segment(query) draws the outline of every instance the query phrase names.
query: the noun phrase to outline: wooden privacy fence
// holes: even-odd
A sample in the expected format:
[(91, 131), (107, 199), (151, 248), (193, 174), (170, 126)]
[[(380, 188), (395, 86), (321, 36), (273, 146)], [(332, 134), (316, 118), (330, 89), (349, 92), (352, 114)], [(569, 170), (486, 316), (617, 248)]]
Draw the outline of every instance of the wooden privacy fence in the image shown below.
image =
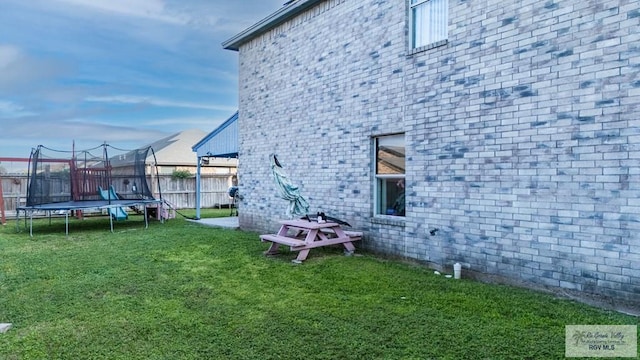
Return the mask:
[(15, 215), (15, 211), (18, 206), (23, 206), (26, 204), (27, 182), (27, 175), (13, 175), (4, 174), (0, 175), (1, 187), (3, 196), (4, 208), (8, 217), (8, 214)]
[[(196, 204), (196, 181), (195, 177), (191, 177), (183, 179), (179, 178), (175, 178), (170, 175), (159, 175), (159, 176), (148, 177), (150, 186), (155, 197), (159, 197), (158, 184), (159, 182), (162, 197), (177, 209), (190, 208), (195, 208)], [(232, 200), (228, 194), (228, 190), (232, 183), (232, 175), (207, 174), (201, 176), (201, 208), (228, 207)], [(0, 176), (4, 205), (7, 215), (15, 216), (15, 208), (26, 205), (27, 183), (27, 175), (20, 175), (2, 174)]]
[[(196, 207), (196, 177), (182, 178), (175, 178), (170, 175), (158, 175), (159, 183), (163, 198), (178, 209), (184, 208), (188, 208), (192, 209)], [(203, 174), (201, 177), (201, 187), (200, 191), (202, 208), (224, 207), (228, 207), (232, 200), (228, 195), (228, 191), (232, 184), (232, 175), (226, 174), (222, 175), (214, 174)], [(154, 196), (158, 197), (157, 182), (155, 176), (150, 182)]]

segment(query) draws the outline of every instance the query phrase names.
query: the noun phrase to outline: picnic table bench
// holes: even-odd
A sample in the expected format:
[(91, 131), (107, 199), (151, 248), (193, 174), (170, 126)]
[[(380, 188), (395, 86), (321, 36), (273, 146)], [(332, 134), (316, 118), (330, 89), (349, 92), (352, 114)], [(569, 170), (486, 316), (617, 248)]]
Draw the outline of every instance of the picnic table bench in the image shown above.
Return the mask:
[(361, 240), (362, 236), (362, 232), (348, 231), (344, 231), (338, 223), (331, 222), (319, 223), (315, 221), (299, 220), (282, 220), (280, 230), (275, 234), (271, 234), (259, 235), (262, 242), (272, 242), (269, 248), (264, 255), (274, 255), (278, 253), (280, 245), (289, 246), (292, 251), (298, 251), (298, 257), (292, 262), (300, 263), (306, 259), (311, 249), (324, 246), (339, 244), (343, 245), (347, 254), (352, 254), (355, 250), (353, 241)]

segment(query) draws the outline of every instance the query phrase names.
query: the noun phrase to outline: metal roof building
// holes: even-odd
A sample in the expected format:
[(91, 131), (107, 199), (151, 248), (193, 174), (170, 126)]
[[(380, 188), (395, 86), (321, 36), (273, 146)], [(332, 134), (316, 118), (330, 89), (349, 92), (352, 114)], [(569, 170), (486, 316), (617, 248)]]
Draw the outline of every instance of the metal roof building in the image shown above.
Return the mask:
[(197, 153), (196, 191), (196, 218), (200, 220), (200, 216), (201, 166), (208, 162), (210, 157), (217, 158), (231, 158), (236, 159), (238, 156), (238, 145), (239, 141), (238, 128), (238, 112), (236, 111), (233, 115), (192, 147), (192, 151)]
[(198, 158), (216, 157), (227, 158), (237, 158), (238, 154), (238, 112), (236, 112), (227, 120), (192, 147), (192, 150), (197, 153)]

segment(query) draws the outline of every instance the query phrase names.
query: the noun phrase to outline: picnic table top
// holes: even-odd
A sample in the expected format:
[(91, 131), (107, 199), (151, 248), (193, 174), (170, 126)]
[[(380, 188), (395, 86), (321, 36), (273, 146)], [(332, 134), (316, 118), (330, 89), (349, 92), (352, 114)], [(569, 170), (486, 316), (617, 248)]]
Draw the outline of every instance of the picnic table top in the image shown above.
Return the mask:
[(311, 221), (299, 219), (294, 219), (290, 220), (281, 220), (279, 224), (300, 228), (313, 230), (316, 229), (331, 228), (340, 227), (340, 224), (332, 222), (319, 223), (316, 221)]

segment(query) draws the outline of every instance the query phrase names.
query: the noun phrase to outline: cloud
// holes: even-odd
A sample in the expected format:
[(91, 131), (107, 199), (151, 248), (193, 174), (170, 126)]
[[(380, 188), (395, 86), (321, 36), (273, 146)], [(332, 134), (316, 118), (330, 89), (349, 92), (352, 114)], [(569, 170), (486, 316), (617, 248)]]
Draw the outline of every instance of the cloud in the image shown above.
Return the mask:
[(74, 131), (75, 138), (92, 141), (123, 142), (131, 142), (138, 143), (140, 147), (146, 142), (157, 140), (160, 137), (166, 136), (167, 132), (162, 130), (152, 129), (137, 126), (115, 125), (103, 123), (97, 123), (94, 121), (77, 120), (65, 122), (70, 128), (79, 130)]
[(13, 46), (5, 45), (0, 45), (0, 70), (7, 68), (11, 65), (19, 60), (21, 56), (20, 51), (17, 47)]
[(31, 111), (26, 110), (24, 107), (14, 103), (10, 101), (6, 101), (0, 100), (0, 118), (19, 117), (34, 115), (36, 114)]
[(12, 93), (25, 88), (33, 88), (34, 84), (40, 84), (54, 79), (66, 73), (67, 69), (59, 62), (54, 60), (50, 61), (34, 58), (26, 54), (19, 48), (15, 46), (6, 44), (0, 44), (0, 95), (4, 93)]
[(152, 127), (181, 128), (198, 128), (207, 131), (212, 131), (234, 113), (230, 111), (227, 116), (195, 117), (177, 117), (158, 119), (142, 122), (141, 125)]
[(83, 7), (93, 11), (106, 13), (109, 15), (116, 15), (163, 22), (175, 24), (184, 24), (188, 23), (188, 19), (182, 15), (169, 13), (166, 8), (165, 2), (160, 0), (56, 0), (59, 2), (68, 5), (73, 5)]
[(135, 143), (141, 146), (145, 143), (166, 136), (168, 132), (162, 130), (133, 125), (123, 125), (104, 123), (82, 119), (57, 121), (53, 124), (41, 121), (36, 117), (3, 122), (3, 127), (9, 133), (2, 136), (9, 141), (3, 141), (2, 146), (11, 145), (10, 139), (14, 137), (22, 139), (12, 145), (29, 145), (33, 147), (39, 145), (52, 146), (69, 143), (74, 140), (81, 142), (89, 146), (99, 144), (105, 141), (117, 143)]
[[(140, 26), (139, 21), (163, 23), (191, 29), (196, 29), (214, 34), (222, 30), (230, 32), (239, 31), (244, 27), (248, 26), (253, 12), (265, 12), (262, 8), (273, 9), (271, 4), (274, 0), (267, 1), (263, 0), (260, 5), (252, 4), (248, 6), (240, 1), (160, 0), (54, 0), (60, 5), (50, 8), (62, 9), (73, 17), (85, 17), (91, 14), (95, 16), (96, 14), (111, 18), (115, 16), (119, 17), (124, 21), (130, 17), (132, 26), (122, 30), (137, 33), (136, 36), (147, 36), (153, 39), (154, 33), (138, 32), (134, 30)], [(161, 39), (172, 34), (166, 34), (157, 38)], [(110, 26), (108, 23), (102, 26)], [(148, 27), (148, 24), (141, 27)], [(281, 2), (276, 0), (276, 4)]]
[(282, 0), (231, 1), (189, 0), (190, 1), (178, 0), (167, 0), (167, 8), (178, 13), (185, 14), (192, 25), (208, 27), (217, 33), (222, 33), (222, 37), (232, 36), (258, 21), (266, 15), (278, 9), (286, 1)]
[(113, 96), (95, 96), (87, 97), (85, 101), (96, 102), (100, 102), (118, 104), (128, 104), (147, 105), (161, 107), (187, 108), (194, 109), (200, 109), (222, 111), (235, 111), (235, 107), (225, 105), (221, 105), (206, 103), (202, 103), (183, 101), (178, 101), (145, 96), (125, 95), (117, 95)]
[(0, 0), (0, 150), (0, 156), (27, 156), (31, 147), (40, 144), (55, 147), (69, 148), (72, 140), (92, 146), (105, 141), (126, 145), (140, 146), (187, 128), (213, 129), (237, 110), (237, 53), (221, 49), (221, 43), (279, 8), (285, 0), (243, 0), (239, 1), (181, 0)]

